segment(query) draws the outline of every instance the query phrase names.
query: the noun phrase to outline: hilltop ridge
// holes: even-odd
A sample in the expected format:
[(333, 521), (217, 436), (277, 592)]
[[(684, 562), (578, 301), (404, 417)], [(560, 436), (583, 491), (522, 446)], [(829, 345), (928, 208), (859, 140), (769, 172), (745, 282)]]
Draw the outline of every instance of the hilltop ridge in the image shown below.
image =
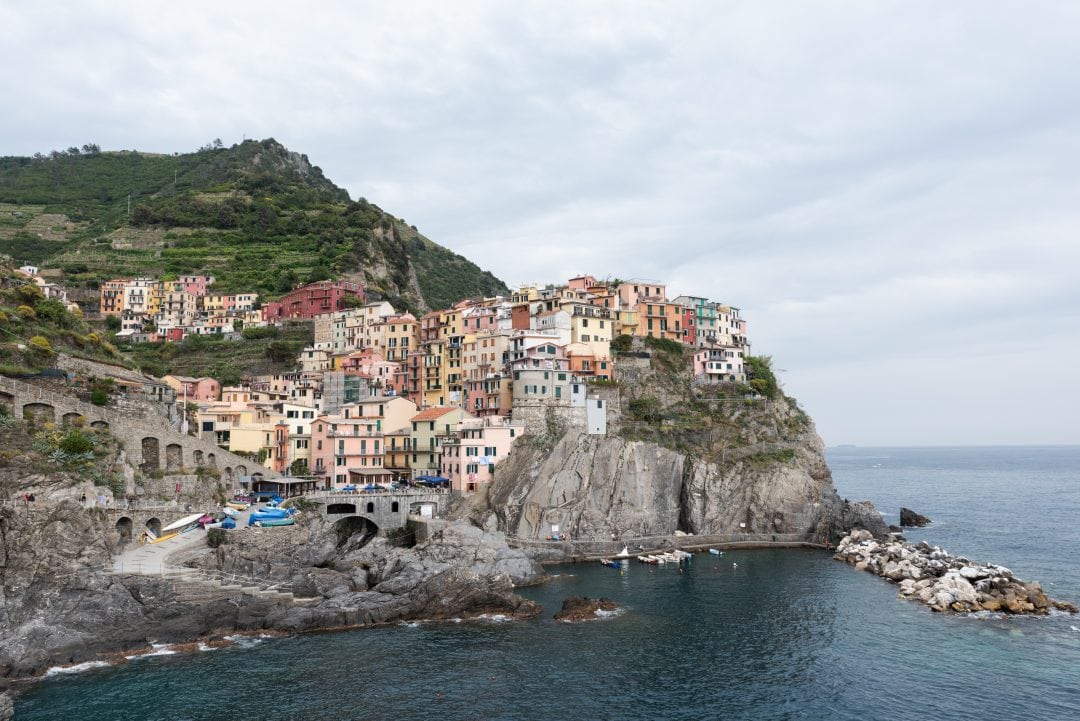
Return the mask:
[(417, 229), (363, 198), (354, 201), (303, 154), (272, 139), (250, 140), (225, 148), (218, 140), (192, 153), (154, 154), (135, 151), (102, 151), (95, 144), (29, 157), (0, 157), (0, 250), (18, 265), (27, 262), (42, 266), (49, 275), (89, 299), (99, 284), (120, 272), (130, 276), (200, 273), (216, 276), (220, 291), (257, 291), (262, 298), (274, 298), (299, 283), (338, 277), (361, 282), (369, 292), (416, 312), (446, 306), (464, 297), (508, 293), (505, 283), (468, 260), (425, 237)]

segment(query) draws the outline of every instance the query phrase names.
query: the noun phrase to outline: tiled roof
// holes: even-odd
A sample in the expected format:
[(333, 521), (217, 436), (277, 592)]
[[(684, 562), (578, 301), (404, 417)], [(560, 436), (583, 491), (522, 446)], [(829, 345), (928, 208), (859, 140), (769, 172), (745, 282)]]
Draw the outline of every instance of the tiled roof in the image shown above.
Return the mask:
[(450, 407), (436, 407), (424, 410), (411, 418), (412, 421), (421, 421), (438, 419), (447, 414), (461, 409)]

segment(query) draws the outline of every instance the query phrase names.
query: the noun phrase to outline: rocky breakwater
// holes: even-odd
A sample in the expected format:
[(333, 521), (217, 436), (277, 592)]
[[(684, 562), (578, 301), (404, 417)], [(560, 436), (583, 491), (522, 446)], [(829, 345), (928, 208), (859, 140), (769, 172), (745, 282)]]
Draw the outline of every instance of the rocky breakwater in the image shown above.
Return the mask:
[(1076, 613), (1078, 608), (1069, 602), (1048, 599), (1039, 583), (1024, 581), (1015, 577), (1009, 569), (992, 564), (980, 564), (949, 553), (924, 541), (914, 544), (896, 540), (877, 540), (868, 531), (856, 530), (840, 541), (834, 557), (900, 585), (900, 597), (920, 601), (935, 611), (960, 613), (986, 611), (1019, 614), (1045, 615), (1052, 609)]

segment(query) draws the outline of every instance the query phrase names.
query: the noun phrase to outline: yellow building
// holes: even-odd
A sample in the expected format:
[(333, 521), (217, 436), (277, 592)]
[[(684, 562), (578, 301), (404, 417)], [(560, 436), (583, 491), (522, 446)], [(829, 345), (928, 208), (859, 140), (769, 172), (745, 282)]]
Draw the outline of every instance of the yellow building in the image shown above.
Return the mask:
[(410, 420), (410, 446), (409, 461), (414, 475), (438, 475), (442, 453), (441, 446), (445, 440), (452, 437), (462, 420), (476, 418), (472, 415), (459, 408), (437, 407), (421, 411)]

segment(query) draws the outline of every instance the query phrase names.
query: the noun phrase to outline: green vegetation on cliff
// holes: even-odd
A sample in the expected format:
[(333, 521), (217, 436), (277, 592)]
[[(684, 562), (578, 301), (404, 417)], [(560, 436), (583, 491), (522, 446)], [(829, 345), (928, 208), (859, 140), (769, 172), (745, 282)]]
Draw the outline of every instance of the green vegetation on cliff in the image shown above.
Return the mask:
[(271, 374), (295, 369), (298, 354), (305, 346), (313, 343), (313, 325), (309, 322), (298, 322), (279, 327), (245, 329), (242, 340), (231, 340), (219, 335), (191, 335), (180, 342), (162, 343), (146, 343), (118, 347), (128, 359), (146, 373), (153, 375), (177, 374), (197, 377), (206, 376), (215, 378), (225, 385), (235, 385), (245, 374)]
[(353, 201), (302, 156), (271, 139), (245, 142), (226, 148), (216, 141), (193, 153), (162, 155), (132, 151), (102, 152), (93, 144), (45, 156), (0, 158), (0, 250), (18, 264), (31, 261), (62, 272), (59, 282), (92, 290), (102, 281), (119, 275), (209, 274), (218, 278), (214, 288), (223, 292), (255, 291), (265, 300), (279, 296), (297, 283), (340, 277), (355, 279), (399, 307), (415, 310), (444, 307), (466, 296), (508, 293), (505, 284), (466, 259), (430, 241), (406, 223), (365, 200)]
[(0, 265), (0, 373), (15, 374), (30, 373), (51, 366), (56, 353), (62, 351), (73, 355), (110, 362), (116, 362), (120, 359), (114, 347), (87, 326), (79, 315), (71, 313), (59, 300), (46, 298), (40, 289), (26, 277), (17, 274), (8, 268)]
[(643, 365), (636, 365), (627, 357), (616, 366), (616, 373), (626, 414), (619, 434), (626, 439), (649, 441), (680, 452), (698, 455), (732, 457), (745, 455), (747, 461), (757, 466), (791, 461), (793, 449), (804, 445), (806, 434), (812, 431), (812, 422), (793, 399), (784, 396), (771, 369), (771, 358), (747, 356), (748, 383), (694, 384), (687, 353), (682, 345), (672, 341), (649, 338), (621, 341), (622, 353), (649, 353), (649, 360)]

